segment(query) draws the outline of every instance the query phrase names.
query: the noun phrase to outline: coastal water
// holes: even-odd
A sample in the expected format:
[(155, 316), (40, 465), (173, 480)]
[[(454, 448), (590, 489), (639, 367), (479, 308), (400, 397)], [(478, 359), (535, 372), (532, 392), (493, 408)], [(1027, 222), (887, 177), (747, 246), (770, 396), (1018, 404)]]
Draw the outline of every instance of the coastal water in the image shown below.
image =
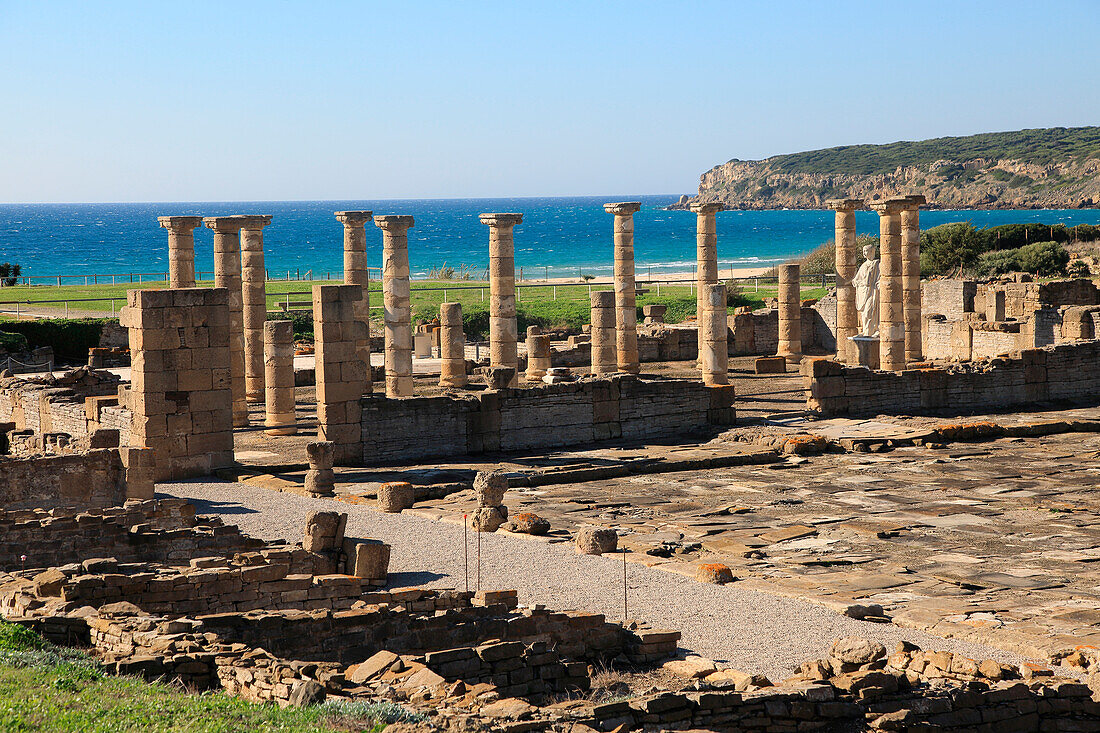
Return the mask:
[[(416, 221), (409, 238), (410, 263), (415, 277), (438, 265), (487, 267), (487, 228), (478, 222), (479, 212), (523, 212), (525, 221), (515, 229), (516, 265), (523, 268), (526, 277), (594, 275), (610, 275), (612, 260), (611, 217), (601, 208), (605, 201), (636, 200), (640, 197), (609, 196), (556, 198), (351, 201), (282, 202), (74, 204), (0, 204), (0, 261), (19, 262), (25, 275), (40, 276), (140, 273), (157, 274), (167, 271), (167, 232), (157, 225), (158, 214), (224, 215), (241, 213), (274, 215), (264, 234), (266, 265), (272, 276), (311, 271), (319, 278), (342, 269), (342, 227), (333, 216), (335, 210), (369, 209), (378, 214), (412, 214)], [(769, 266), (806, 252), (833, 236), (833, 213), (829, 211), (728, 211), (717, 216), (721, 269)], [(676, 199), (671, 196), (644, 196), (642, 210), (635, 215), (635, 250), (639, 275), (689, 271), (695, 260), (695, 214), (663, 209)], [(921, 214), (922, 229), (952, 221), (971, 221), (976, 227), (1021, 222), (1100, 224), (1099, 210), (967, 211), (928, 211)], [(209, 272), (213, 265), (211, 230), (196, 229), (196, 264), (199, 271)], [(381, 265), (381, 231), (368, 225), (368, 259), (372, 268)], [(858, 232), (878, 234), (878, 216), (871, 211), (857, 212)]]

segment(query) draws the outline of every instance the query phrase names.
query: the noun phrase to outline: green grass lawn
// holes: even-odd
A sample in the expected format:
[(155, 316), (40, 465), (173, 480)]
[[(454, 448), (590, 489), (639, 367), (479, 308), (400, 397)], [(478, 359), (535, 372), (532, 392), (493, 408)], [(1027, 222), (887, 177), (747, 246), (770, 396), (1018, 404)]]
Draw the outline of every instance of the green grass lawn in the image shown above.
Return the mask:
[(84, 733), (104, 733), (164, 731), (184, 731), (198, 733), (231, 733), (251, 731), (296, 733), (310, 731), (377, 731), (409, 714), (391, 703), (326, 703), (317, 707), (280, 709), (273, 705), (258, 705), (220, 693), (191, 694), (171, 685), (103, 674), (84, 654), (50, 645), (21, 626), (0, 621), (0, 732), (77, 731)]

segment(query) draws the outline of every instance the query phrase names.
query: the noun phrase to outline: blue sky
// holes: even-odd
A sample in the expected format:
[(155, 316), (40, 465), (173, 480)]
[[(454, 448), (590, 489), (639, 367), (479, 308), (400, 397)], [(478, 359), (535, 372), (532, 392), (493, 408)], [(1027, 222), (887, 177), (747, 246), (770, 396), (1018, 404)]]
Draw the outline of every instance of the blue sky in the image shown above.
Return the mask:
[(694, 192), (700, 173), (717, 163), (830, 146), (1036, 127), (1100, 124), (1100, 2), (1080, 2), (628, 2), (386, 2), (0, 2), (0, 202), (345, 199)]

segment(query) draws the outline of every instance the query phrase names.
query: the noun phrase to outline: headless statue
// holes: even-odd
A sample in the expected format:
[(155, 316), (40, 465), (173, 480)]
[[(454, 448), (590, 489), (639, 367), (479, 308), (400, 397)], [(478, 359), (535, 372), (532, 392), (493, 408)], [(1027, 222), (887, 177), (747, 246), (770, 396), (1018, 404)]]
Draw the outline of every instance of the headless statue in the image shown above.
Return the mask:
[(859, 314), (860, 322), (859, 336), (874, 338), (878, 336), (879, 324), (879, 292), (878, 288), (879, 272), (879, 261), (875, 257), (875, 245), (868, 245), (863, 248), (865, 261), (858, 270), (853, 280), (855, 291), (855, 304)]

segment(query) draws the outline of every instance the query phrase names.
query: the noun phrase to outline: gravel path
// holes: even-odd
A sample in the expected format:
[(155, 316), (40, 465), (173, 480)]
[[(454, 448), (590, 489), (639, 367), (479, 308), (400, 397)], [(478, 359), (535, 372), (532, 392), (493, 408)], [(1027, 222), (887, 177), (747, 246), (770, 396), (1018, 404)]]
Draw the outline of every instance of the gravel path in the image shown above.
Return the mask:
[[(703, 584), (674, 573), (629, 563), (627, 569), (630, 616), (659, 627), (681, 630), (681, 646), (703, 656), (727, 662), (742, 671), (765, 674), (777, 682), (803, 661), (823, 657), (836, 637), (853, 636), (876, 639), (891, 649), (899, 640), (905, 639), (927, 649), (961, 652), (973, 658), (992, 658), (1018, 664), (1023, 658), (989, 647), (935, 636), (890, 625), (859, 622), (809, 602), (777, 596), (732, 585), (722, 586)], [(368, 507), (221, 482), (179, 482), (159, 485), (157, 492), (193, 500), (200, 514), (217, 514), (250, 534), (267, 539), (300, 540), (306, 516), (315, 509), (348, 512), (347, 535), (378, 538), (393, 545), (389, 587), (465, 587), (461, 526), (404, 514), (385, 514)], [(555, 610), (580, 609), (605, 613), (610, 621), (623, 618), (622, 563), (616, 558), (577, 555), (570, 546), (497, 534), (482, 535), (482, 587), (489, 589), (517, 588), (521, 603), (542, 603)], [(470, 578), (473, 587), (475, 534), (470, 534)]]

